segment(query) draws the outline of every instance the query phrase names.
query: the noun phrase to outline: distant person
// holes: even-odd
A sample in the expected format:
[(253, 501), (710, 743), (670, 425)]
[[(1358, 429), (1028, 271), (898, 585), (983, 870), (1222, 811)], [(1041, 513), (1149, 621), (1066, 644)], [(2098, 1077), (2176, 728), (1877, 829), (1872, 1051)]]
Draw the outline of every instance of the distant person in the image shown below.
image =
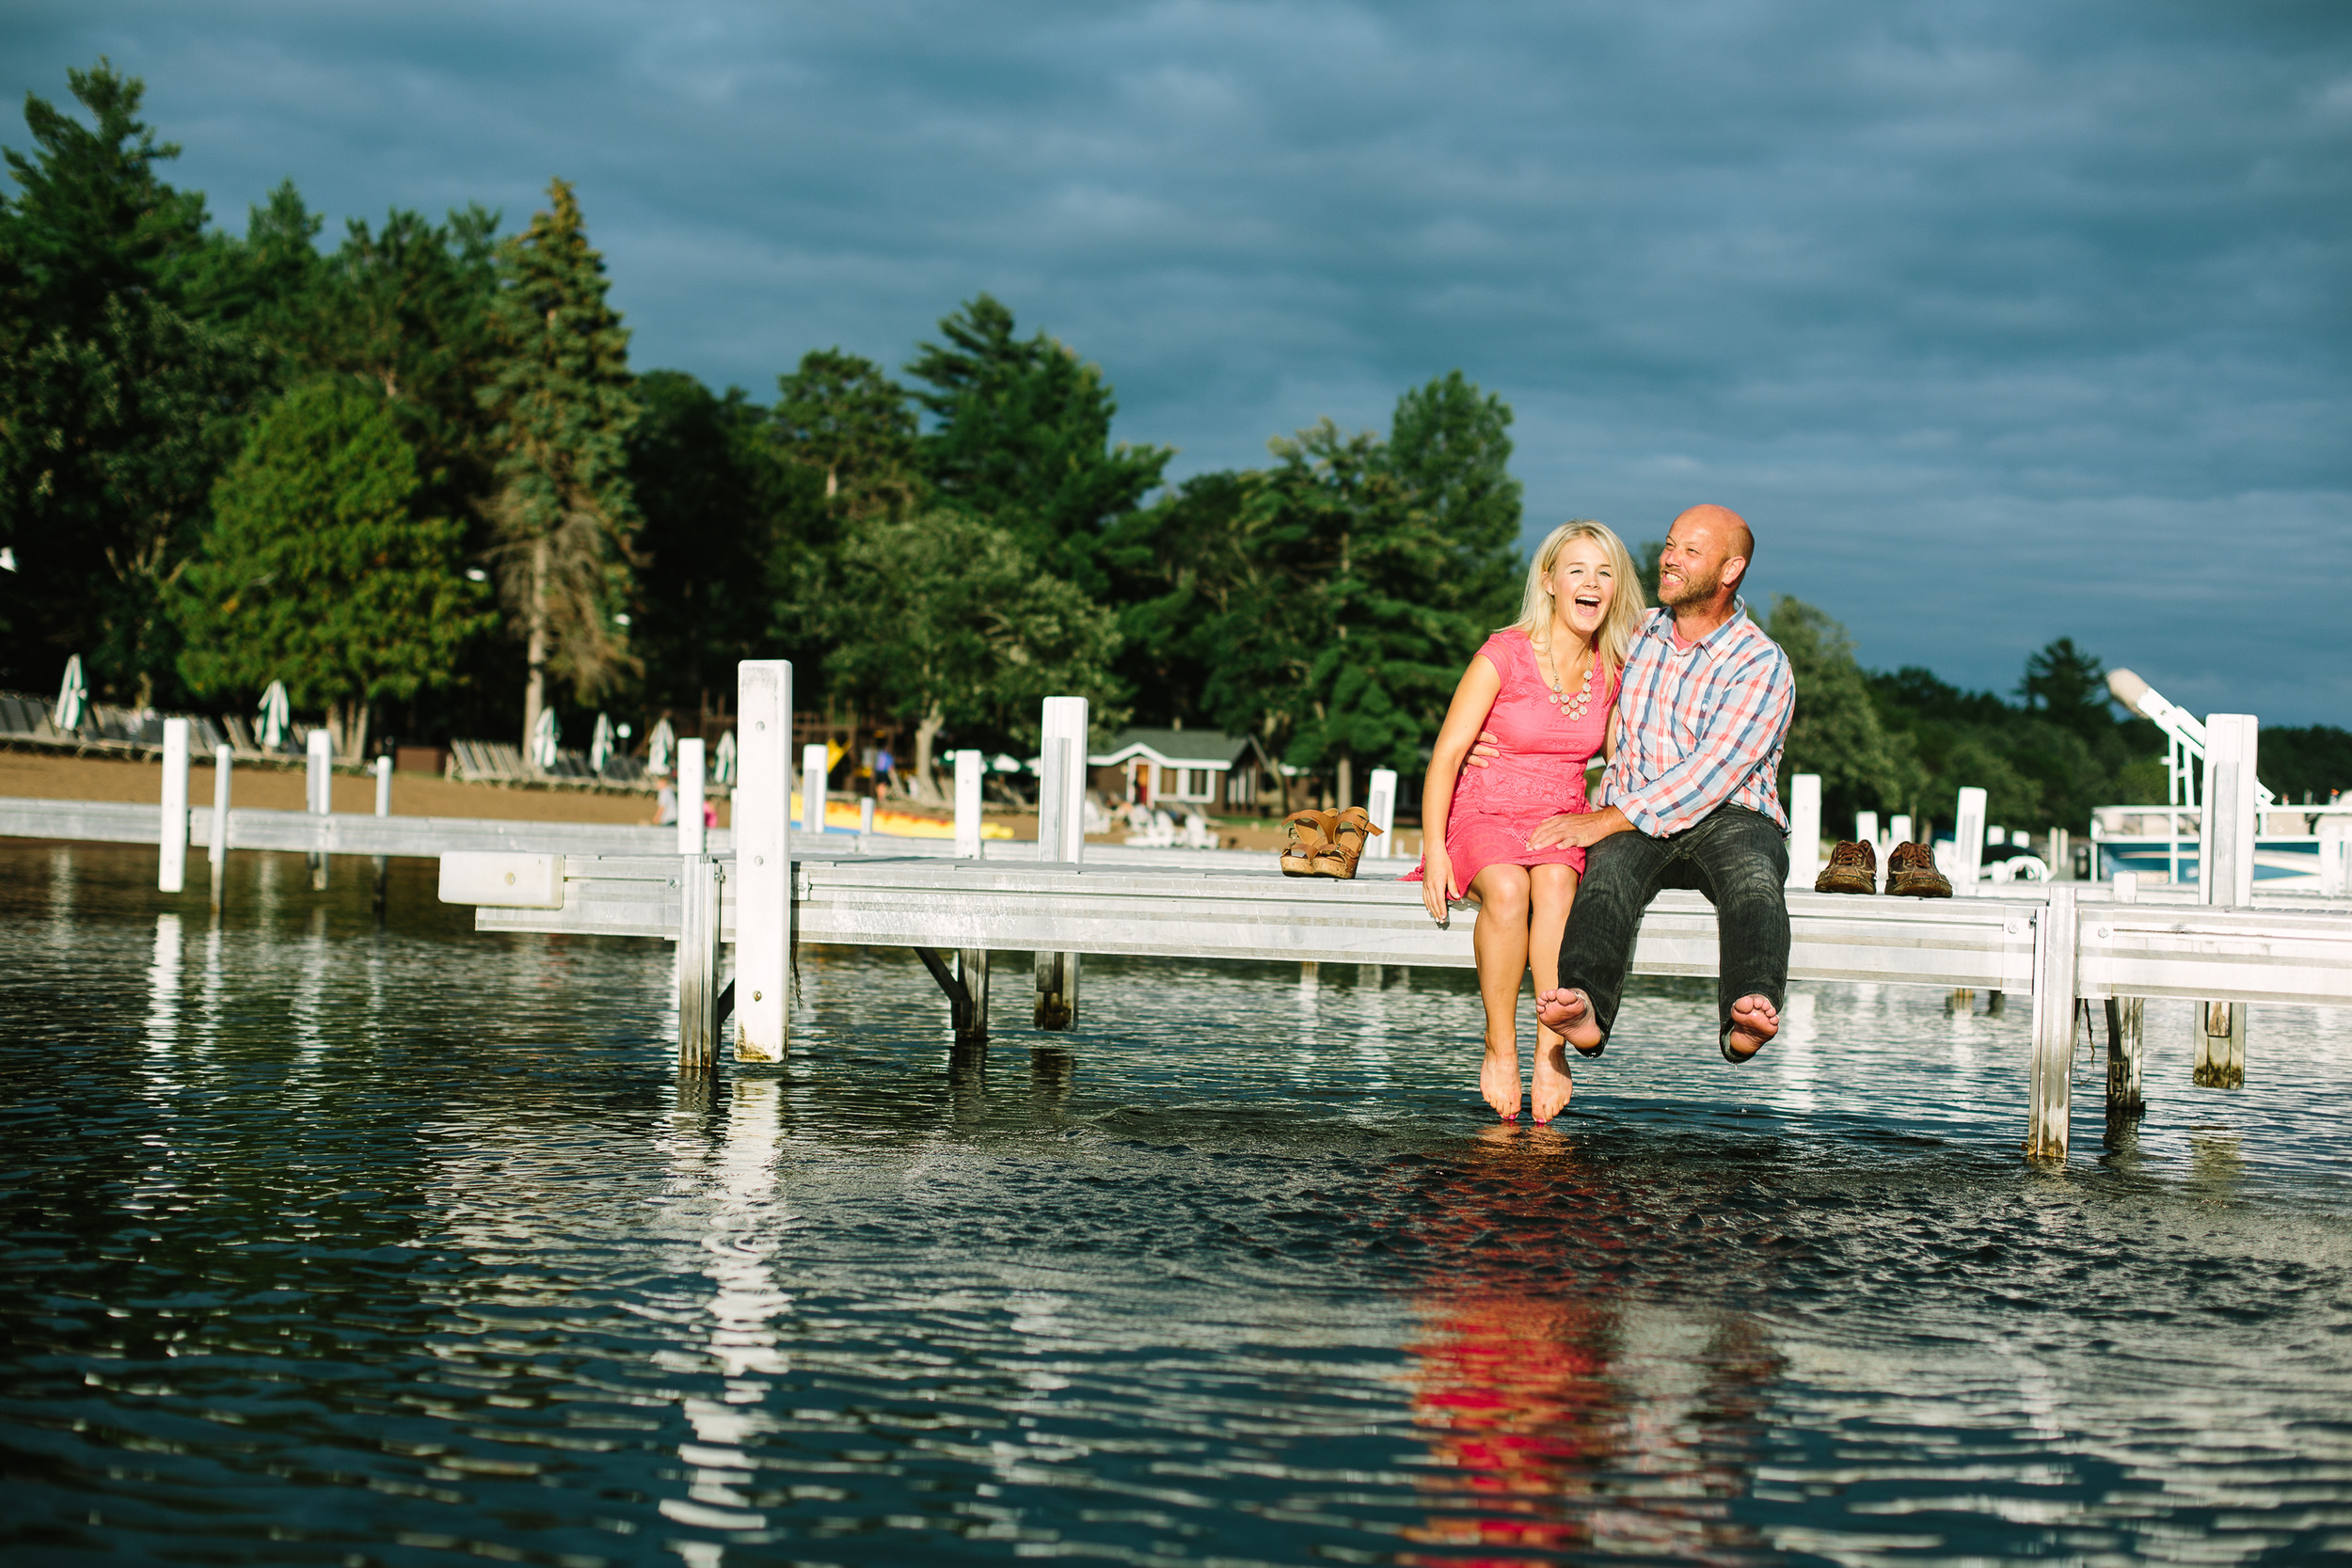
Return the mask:
[[(702, 803), (702, 812), (703, 823), (706, 830), (715, 830), (718, 825), (718, 806), (715, 799), (707, 796)], [(673, 816), (676, 816), (675, 804), (673, 810)]]
[[(1539, 994), (1557, 986), (1560, 945), (1586, 862), (1585, 848), (1564, 841), (1536, 845), (1531, 836), (1546, 821), (1586, 811), (1586, 765), (1608, 745), (1617, 684), (1645, 607), (1633, 562), (1618, 536), (1597, 522), (1576, 520), (1553, 530), (1530, 563), (1518, 619), (1486, 641), (1461, 678), (1430, 758), (1422, 806), (1424, 857), (1406, 880), (1421, 879), (1427, 911), (1442, 925), (1450, 901), (1466, 899), (1479, 906), (1472, 937), (1486, 1025), (1479, 1089), (1501, 1117), (1517, 1118), (1522, 1094), (1517, 1031), (1518, 994), (1532, 959)], [(1561, 1035), (1538, 1023), (1533, 1082), (1533, 1118), (1547, 1122), (1567, 1105), (1573, 1087)], [(1464, 772), (1465, 757), (1482, 736), (1499, 744), (1491, 768)]]
[(675, 826), (678, 818), (678, 794), (674, 784), (666, 781), (659, 788), (657, 799), (657, 812), (652, 823), (656, 826)]
[(874, 769), (876, 799), (886, 799), (890, 794), (895, 772), (895, 760), (890, 751), (884, 747), (878, 748), (875, 753)]
[(1738, 592), (1753, 556), (1754, 535), (1738, 514), (1712, 504), (1692, 507), (1676, 519), (1660, 559), (1657, 609), (1645, 618), (1626, 663), (1617, 700), (1617, 733), (1600, 810), (1555, 815), (1530, 836), (1531, 848), (1567, 844), (1588, 849), (1587, 869), (1563, 935), (1555, 987), (1537, 992), (1537, 1020), (1588, 1056), (1600, 1055), (1613, 1030), (1642, 916), (1661, 888), (1696, 889), (1716, 908), (1719, 928), (1719, 1051), (1728, 1063), (1744, 1063), (1777, 1034), (1786, 990), (1790, 931), (1785, 900), (1788, 819), (1777, 799), (1777, 771), (1796, 694), (1788, 656), (1751, 619)]

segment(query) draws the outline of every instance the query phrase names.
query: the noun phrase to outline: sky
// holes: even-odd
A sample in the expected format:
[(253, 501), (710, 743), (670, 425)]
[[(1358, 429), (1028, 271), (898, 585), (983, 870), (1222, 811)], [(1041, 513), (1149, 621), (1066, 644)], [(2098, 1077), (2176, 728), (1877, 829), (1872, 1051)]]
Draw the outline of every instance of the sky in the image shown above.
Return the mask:
[(1639, 544), (1699, 500), (1738, 509), (1758, 534), (1750, 598), (1794, 594), (1843, 622), (1867, 667), (1923, 665), (1966, 687), (2013, 691), (2028, 653), (2062, 634), (2191, 709), (2352, 726), (2352, 8), (2337, 3), (1795, 0), (1735, 5), (1275, 3), (707, 4), (14, 0), (0, 14), (0, 89), (67, 100), (66, 69), (105, 56), (148, 83), (148, 120), (186, 150), (168, 173), (230, 228), (286, 178), (330, 221), (483, 202), (520, 228), (555, 175), (574, 182), (643, 368), (678, 368), (764, 399), (805, 350), (838, 345), (897, 368), (960, 302), (986, 290), (1101, 367), (1120, 396), (1119, 438), (1178, 448), (1170, 476), (1264, 462), (1267, 438), (1317, 421), (1385, 429), (1399, 393), (1454, 368), (1509, 403), (1531, 535), (1570, 516), (1597, 516)]

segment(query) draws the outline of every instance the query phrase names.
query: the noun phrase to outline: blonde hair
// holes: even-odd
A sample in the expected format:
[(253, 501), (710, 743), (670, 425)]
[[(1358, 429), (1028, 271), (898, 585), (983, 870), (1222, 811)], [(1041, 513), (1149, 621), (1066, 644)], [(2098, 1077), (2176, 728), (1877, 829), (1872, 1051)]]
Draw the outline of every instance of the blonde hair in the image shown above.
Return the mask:
[(1530, 562), (1519, 616), (1506, 630), (1519, 630), (1538, 646), (1546, 645), (1556, 610), (1548, 582), (1562, 551), (1572, 540), (1588, 539), (1600, 545), (1615, 584), (1613, 599), (1594, 640), (1597, 657), (1612, 673), (1622, 670), (1648, 605), (1633, 560), (1621, 539), (1606, 526), (1591, 519), (1573, 519), (1553, 530), (1539, 546)]

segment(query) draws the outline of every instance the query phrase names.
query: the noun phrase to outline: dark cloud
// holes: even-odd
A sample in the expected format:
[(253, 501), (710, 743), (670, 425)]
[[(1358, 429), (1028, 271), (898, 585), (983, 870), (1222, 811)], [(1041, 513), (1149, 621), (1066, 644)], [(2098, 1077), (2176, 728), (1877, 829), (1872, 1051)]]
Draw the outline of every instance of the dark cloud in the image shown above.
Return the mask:
[(897, 364), (958, 300), (987, 288), (1104, 366), (1121, 394), (1123, 435), (1181, 446), (1178, 472), (1258, 461), (1266, 436), (1322, 417), (1378, 425), (1403, 388), (1455, 366), (1513, 402), (1533, 524), (1597, 515), (1640, 540), (1700, 498), (1734, 504), (1758, 526), (1757, 590), (1797, 593), (1847, 622), (1870, 664), (1925, 663), (1959, 680), (2008, 689), (2031, 647), (2069, 633), (2193, 708), (2249, 709), (2279, 721), (2352, 722), (2352, 632), (2332, 600), (2352, 569), (2352, 459), (2344, 440), (2352, 210), (2352, 25), (2339, 6), (2110, 4), (1531, 6), (1284, 5), (186, 6), (85, 1), (8, 12), (3, 84), (60, 97), (65, 66), (105, 54), (149, 79), (153, 120), (188, 148), (179, 174), (230, 221), (284, 176), (336, 215), (485, 201), (519, 221), (554, 173), (575, 180), (635, 331), (637, 358), (765, 391), (805, 347), (837, 343)]

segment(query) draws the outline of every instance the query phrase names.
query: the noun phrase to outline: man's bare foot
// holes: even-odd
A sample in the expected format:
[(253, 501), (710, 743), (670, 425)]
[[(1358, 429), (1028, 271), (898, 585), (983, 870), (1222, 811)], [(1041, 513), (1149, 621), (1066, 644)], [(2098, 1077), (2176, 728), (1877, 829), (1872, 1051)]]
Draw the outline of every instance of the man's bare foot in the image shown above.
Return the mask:
[(1483, 1096), (1502, 1120), (1516, 1120), (1521, 1106), (1521, 1083), (1516, 1040), (1500, 1042), (1488, 1039), (1480, 1074), (1480, 1088)]
[(1564, 988), (1536, 993), (1537, 1018), (1542, 1027), (1556, 1032), (1582, 1053), (1591, 1053), (1601, 1045), (1603, 1037), (1587, 996), (1581, 990)]
[(1732, 1023), (1724, 1049), (1727, 1056), (1735, 1061), (1746, 1061), (1776, 1035), (1779, 1025), (1778, 1011), (1768, 999), (1759, 994), (1750, 994), (1734, 1003), (1731, 1011)]
[(1533, 1119), (1537, 1123), (1547, 1123), (1566, 1108), (1574, 1090), (1563, 1039), (1545, 1031), (1539, 1031), (1533, 1073), (1532, 1095)]

